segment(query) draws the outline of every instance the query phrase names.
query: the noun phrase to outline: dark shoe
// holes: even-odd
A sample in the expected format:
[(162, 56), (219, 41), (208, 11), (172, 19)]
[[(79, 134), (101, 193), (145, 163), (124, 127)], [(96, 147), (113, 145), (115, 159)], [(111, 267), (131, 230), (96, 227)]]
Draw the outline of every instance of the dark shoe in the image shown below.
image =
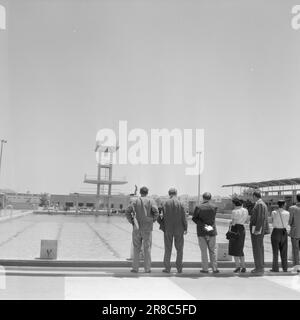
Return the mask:
[(207, 270), (200, 270), (200, 273), (206, 273), (206, 274), (210, 272)]
[(241, 268), (241, 272), (240, 270), (241, 273), (246, 273), (246, 268)]
[(239, 273), (241, 270), (241, 268), (240, 267), (236, 268), (233, 272), (235, 273)]
[(217, 269), (215, 270), (213, 270), (214, 275), (215, 274), (219, 273), (221, 272)]
[(138, 273), (138, 271), (134, 269), (131, 269), (130, 272), (134, 273)]
[(151, 273), (151, 270), (145, 270), (145, 273)]
[(250, 271), (252, 272), (250, 273), (264, 273), (264, 269), (258, 270), (260, 269), (254, 269)]
[(182, 269), (177, 269), (177, 273), (181, 274), (182, 273)]
[(269, 271), (272, 272), (279, 272), (279, 270), (270, 269)]
[(166, 269), (163, 269), (162, 272), (166, 273), (170, 273), (170, 270)]
[(284, 269), (283, 272), (288, 272), (288, 270)]

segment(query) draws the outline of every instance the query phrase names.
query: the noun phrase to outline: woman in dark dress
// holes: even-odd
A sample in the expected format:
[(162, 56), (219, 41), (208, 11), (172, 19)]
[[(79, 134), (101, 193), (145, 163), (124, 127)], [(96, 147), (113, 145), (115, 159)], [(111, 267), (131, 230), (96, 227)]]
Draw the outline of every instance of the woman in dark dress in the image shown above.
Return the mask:
[(243, 248), (244, 250), (245, 234), (245, 229), (244, 225), (248, 218), (248, 210), (242, 206), (242, 200), (235, 197), (232, 201), (235, 207), (232, 211), (231, 221), (230, 223), (231, 231), (238, 233), (237, 238), (229, 240), (229, 255), (233, 256), (235, 261), (236, 267), (234, 273), (242, 272), (242, 273), (246, 272), (244, 253)]

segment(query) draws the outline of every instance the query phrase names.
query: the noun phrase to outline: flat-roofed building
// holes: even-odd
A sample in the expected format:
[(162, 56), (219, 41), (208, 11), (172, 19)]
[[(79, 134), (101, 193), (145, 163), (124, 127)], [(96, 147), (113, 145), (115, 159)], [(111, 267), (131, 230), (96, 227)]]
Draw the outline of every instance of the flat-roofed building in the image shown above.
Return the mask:
[(24, 193), (17, 193), (7, 192), (2, 195), (3, 201), (2, 199), (3, 206), (7, 206), (8, 205), (12, 206), (12, 208), (17, 210), (26, 209), (30, 210), (37, 209), (40, 203), (40, 199), (41, 195), (40, 194)]
[(230, 187), (232, 190), (232, 195), (236, 194), (240, 196), (242, 199), (251, 201), (253, 192), (256, 190), (260, 190), (263, 200), (266, 202), (270, 209), (277, 205), (277, 200), (281, 199), (285, 200), (287, 208), (294, 204), (296, 201), (296, 194), (300, 192), (300, 178), (288, 178), (286, 179), (270, 180), (255, 182), (251, 182), (239, 183), (224, 185), (221, 187)]
[[(58, 207), (62, 210), (68, 208), (76, 208), (78, 203), (78, 208), (87, 209), (97, 209), (98, 197), (94, 194), (89, 194), (71, 193), (68, 195), (51, 194), (50, 199), (50, 205)], [(125, 209), (129, 205), (130, 197), (129, 195), (121, 194), (117, 194), (112, 196), (111, 194), (110, 209), (120, 210)], [(100, 195), (100, 205), (99, 209), (107, 209), (108, 199), (107, 200), (108, 195)]]

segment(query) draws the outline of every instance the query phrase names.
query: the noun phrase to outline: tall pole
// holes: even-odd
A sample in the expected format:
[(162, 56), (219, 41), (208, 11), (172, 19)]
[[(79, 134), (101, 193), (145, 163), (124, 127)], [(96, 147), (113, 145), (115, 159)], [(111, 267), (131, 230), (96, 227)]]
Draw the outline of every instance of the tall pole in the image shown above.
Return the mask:
[(3, 146), (4, 143), (7, 143), (7, 140), (2, 139), (1, 142), (0, 158), (0, 176), (1, 174), (1, 166), (2, 160)]
[(79, 200), (78, 197), (79, 199), (79, 194), (78, 193), (74, 193), (74, 194), (76, 197), (76, 205), (75, 203), (76, 207), (75, 210), (76, 208), (76, 215), (78, 212), (78, 204)]
[(201, 153), (203, 152), (197, 152), (198, 155), (199, 153), (199, 166), (198, 181), (198, 204), (200, 204), (201, 197), (200, 192), (200, 188), (201, 184), (200, 186), (201, 180), (200, 181), (201, 173)]
[(108, 202), (107, 207), (108, 205), (107, 212), (108, 216), (110, 215), (111, 209), (111, 196), (112, 186), (111, 181), (112, 183), (112, 163), (110, 163), (109, 170), (109, 176), (108, 193)]
[(98, 164), (97, 181), (97, 194), (96, 199), (97, 203), (96, 204), (96, 210), (99, 211), (100, 207), (100, 184), (99, 182), (101, 178), (101, 166), (99, 162)]

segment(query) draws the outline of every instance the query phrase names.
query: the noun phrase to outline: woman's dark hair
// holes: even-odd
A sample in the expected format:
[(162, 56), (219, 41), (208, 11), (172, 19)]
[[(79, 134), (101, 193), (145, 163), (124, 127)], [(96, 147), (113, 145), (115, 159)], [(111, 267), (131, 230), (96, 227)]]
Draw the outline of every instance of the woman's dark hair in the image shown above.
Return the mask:
[(243, 203), (242, 200), (241, 200), (237, 198), (233, 198), (232, 201), (235, 206), (242, 206)]
[(285, 200), (278, 200), (277, 205), (278, 203), (279, 208), (283, 208), (285, 204)]

